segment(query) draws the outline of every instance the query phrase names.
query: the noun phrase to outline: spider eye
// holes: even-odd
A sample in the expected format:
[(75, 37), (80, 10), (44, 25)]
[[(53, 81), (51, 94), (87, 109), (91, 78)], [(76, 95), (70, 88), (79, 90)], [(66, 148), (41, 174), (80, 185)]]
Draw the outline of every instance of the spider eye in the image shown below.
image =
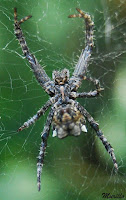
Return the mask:
[(64, 114), (64, 110), (62, 110), (64, 109), (60, 110), (60, 115), (63, 115)]
[(70, 114), (71, 113), (71, 109), (69, 107), (68, 109), (67, 107), (66, 112)]
[(55, 84), (62, 85), (63, 85), (68, 82), (69, 76), (69, 70), (65, 69), (61, 71), (53, 71), (52, 77), (55, 82)]

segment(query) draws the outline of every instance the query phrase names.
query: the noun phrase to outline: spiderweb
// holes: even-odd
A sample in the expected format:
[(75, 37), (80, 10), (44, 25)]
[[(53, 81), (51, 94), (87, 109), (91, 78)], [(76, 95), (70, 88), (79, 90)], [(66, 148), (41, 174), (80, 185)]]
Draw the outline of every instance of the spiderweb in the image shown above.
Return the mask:
[[(125, 12), (126, 8), (126, 0), (95, 0), (65, 1), (57, 0), (49, 1), (43, 0), (11, 1), (2, 0), (0, 6), (0, 195), (1, 199), (6, 200), (12, 199), (15, 200), (25, 199), (29, 200), (49, 199), (82, 200), (103, 199), (103, 193), (107, 194), (105, 198), (112, 197), (117, 199), (126, 198), (126, 151), (125, 147), (126, 135), (126, 69), (126, 16)], [(84, 27), (83, 20), (79, 19), (68, 19), (67, 15), (76, 13), (75, 7), (79, 7), (90, 14), (95, 24), (94, 38), (95, 46), (88, 70), (91, 76), (99, 79), (105, 90), (100, 97), (93, 99), (79, 99), (79, 101), (98, 122), (105, 136), (114, 148), (119, 167), (118, 175), (114, 173), (112, 161), (105, 149), (87, 122), (88, 133), (83, 133), (78, 137), (68, 137), (62, 140), (51, 137), (52, 132), (50, 132), (43, 170), (42, 177), (42, 188), (40, 192), (37, 191), (36, 180), (36, 167), (39, 145), (41, 140), (40, 135), (44, 126), (48, 112), (34, 125), (20, 133), (15, 131), (28, 119), (35, 114), (40, 107), (48, 100), (48, 96), (41, 88), (36, 81), (29, 67), (28, 63), (24, 58), (22, 54), (21, 49), (14, 35), (13, 26), (13, 8), (17, 6), (19, 19), (30, 14), (34, 17), (21, 25), (30, 50), (37, 58), (44, 67), (50, 78), (53, 70), (67, 68), (72, 72), (79, 56), (84, 45)], [(93, 89), (93, 85), (85, 81), (79, 91), (88, 91)]]

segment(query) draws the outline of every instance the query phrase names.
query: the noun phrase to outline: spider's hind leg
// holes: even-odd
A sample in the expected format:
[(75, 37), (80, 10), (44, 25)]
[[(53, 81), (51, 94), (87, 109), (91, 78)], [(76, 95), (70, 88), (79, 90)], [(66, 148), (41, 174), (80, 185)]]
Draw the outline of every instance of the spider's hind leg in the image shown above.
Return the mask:
[(46, 125), (45, 123), (44, 129), (41, 136), (42, 140), (40, 147), (39, 156), (38, 155), (37, 170), (37, 181), (38, 191), (40, 191), (41, 187), (41, 177), (42, 169), (44, 161), (45, 152), (47, 145), (47, 141), (49, 134), (50, 128), (52, 121), (55, 109), (54, 108), (53, 106), (47, 118)]
[(112, 159), (116, 173), (118, 170), (118, 166), (114, 152), (114, 150), (111, 145), (107, 140), (100, 129), (99, 128), (99, 124), (96, 122), (95, 121), (92, 117), (92, 119), (93, 120), (89, 121), (90, 120), (90, 116), (89, 118), (87, 118), (92, 128), (95, 130), (97, 135), (102, 142), (105, 148), (110, 155)]
[(112, 159), (116, 173), (118, 170), (118, 166), (114, 152), (114, 150), (111, 145), (107, 140), (101, 130), (99, 129), (99, 125), (87, 111), (85, 108), (83, 108), (80, 104), (76, 102), (76, 106), (80, 112), (84, 115), (90, 124), (91, 126), (95, 131), (97, 135), (102, 142), (105, 148), (110, 155)]

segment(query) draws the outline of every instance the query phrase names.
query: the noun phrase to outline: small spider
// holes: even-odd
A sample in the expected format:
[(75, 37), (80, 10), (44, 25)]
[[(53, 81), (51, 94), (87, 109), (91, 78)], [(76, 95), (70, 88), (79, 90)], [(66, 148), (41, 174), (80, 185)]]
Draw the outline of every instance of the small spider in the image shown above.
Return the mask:
[[(75, 18), (77, 17), (85, 19), (86, 29), (86, 46), (84, 50), (83, 49), (75, 68), (73, 74), (71, 78), (69, 78), (69, 70), (65, 69), (61, 71), (53, 71), (52, 76), (53, 80), (50, 79), (44, 70), (40, 65), (35, 57), (30, 52), (27, 45), (20, 26), (23, 22), (28, 20), (32, 16), (28, 16), (18, 21), (17, 18), (17, 10), (18, 9), (14, 8), (14, 20), (15, 34), (19, 42), (21, 47), (24, 54), (31, 66), (31, 68), (38, 82), (43, 88), (50, 96), (50, 98), (44, 106), (30, 119), (23, 124), (17, 131), (22, 131), (23, 129), (28, 127), (36, 122), (47, 110), (51, 105), (51, 109), (47, 118), (46, 125), (45, 123), (44, 129), (41, 135), (42, 142), (41, 142), (39, 154), (37, 164), (37, 181), (38, 191), (40, 191), (41, 185), (41, 177), (42, 169), (44, 161), (45, 152), (51, 124), (52, 124), (53, 133), (53, 137), (57, 136), (59, 138), (63, 138), (70, 135), (77, 136), (81, 135), (81, 131), (88, 132), (85, 125), (87, 120), (92, 128), (94, 129), (97, 135), (102, 142), (108, 153), (109, 153), (114, 164), (115, 171), (119, 170), (114, 152), (114, 150), (103, 134), (101, 130), (99, 129), (99, 125), (87, 111), (87, 110), (78, 103), (75, 99), (78, 98), (87, 98), (94, 97), (98, 96), (103, 89), (100, 86), (99, 80), (88, 77), (85, 75), (87, 71), (88, 64), (91, 54), (93, 46), (93, 28), (94, 24), (89, 15), (85, 13), (81, 10), (77, 8), (76, 10), (80, 13), (76, 15), (71, 15), (67, 17), (71, 18)], [(89, 80), (95, 85), (96, 89), (89, 92), (77, 93), (77, 89), (81, 86), (81, 81), (86, 79)]]

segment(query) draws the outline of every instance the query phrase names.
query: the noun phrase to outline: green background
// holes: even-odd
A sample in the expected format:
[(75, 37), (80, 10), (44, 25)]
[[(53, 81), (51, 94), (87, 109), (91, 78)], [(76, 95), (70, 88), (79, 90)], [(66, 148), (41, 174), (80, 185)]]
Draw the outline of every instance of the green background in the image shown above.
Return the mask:
[[(61, 199), (70, 200), (83, 200), (102, 199), (102, 193), (110, 193), (113, 195), (121, 194), (126, 196), (126, 150), (125, 146), (126, 142), (126, 11), (126, 1), (116, 0), (69, 0), (39, 0), (33, 1), (31, 0), (13, 1), (0, 0), (0, 118), (0, 200), (21, 200), (19, 199), (28, 200), (57, 200)], [(105, 135), (114, 148), (119, 166), (119, 172), (116, 176), (113, 171), (113, 165), (111, 159), (91, 128), (87, 123), (88, 133), (82, 133), (80, 137), (69, 137), (62, 140), (51, 137), (52, 133), (50, 130), (50, 136), (48, 142), (42, 176), (42, 187), (40, 192), (37, 191), (36, 180), (36, 166), (39, 147), (41, 140), (40, 134), (44, 126), (48, 112), (34, 125), (28, 129), (18, 134), (16, 130), (28, 119), (33, 116), (48, 99), (48, 95), (43, 90), (36, 81), (27, 61), (25, 60), (18, 42), (15, 37), (13, 23), (13, 8), (17, 6), (19, 19), (31, 14), (33, 17), (22, 25), (22, 27), (26, 40), (31, 52), (35, 55), (50, 77), (54, 69), (59, 70), (64, 68), (68, 68), (72, 74), (76, 62), (84, 46), (84, 28), (83, 20), (79, 19), (70, 19), (66, 17), (70, 14), (77, 13), (75, 9), (77, 6), (90, 14), (95, 24), (94, 38), (95, 46), (90, 63), (89, 70), (90, 75), (99, 79), (105, 90), (99, 98), (93, 99), (79, 99), (79, 101), (91, 114), (98, 122)], [(92, 84), (85, 81), (79, 91), (89, 91), (95, 87)]]

